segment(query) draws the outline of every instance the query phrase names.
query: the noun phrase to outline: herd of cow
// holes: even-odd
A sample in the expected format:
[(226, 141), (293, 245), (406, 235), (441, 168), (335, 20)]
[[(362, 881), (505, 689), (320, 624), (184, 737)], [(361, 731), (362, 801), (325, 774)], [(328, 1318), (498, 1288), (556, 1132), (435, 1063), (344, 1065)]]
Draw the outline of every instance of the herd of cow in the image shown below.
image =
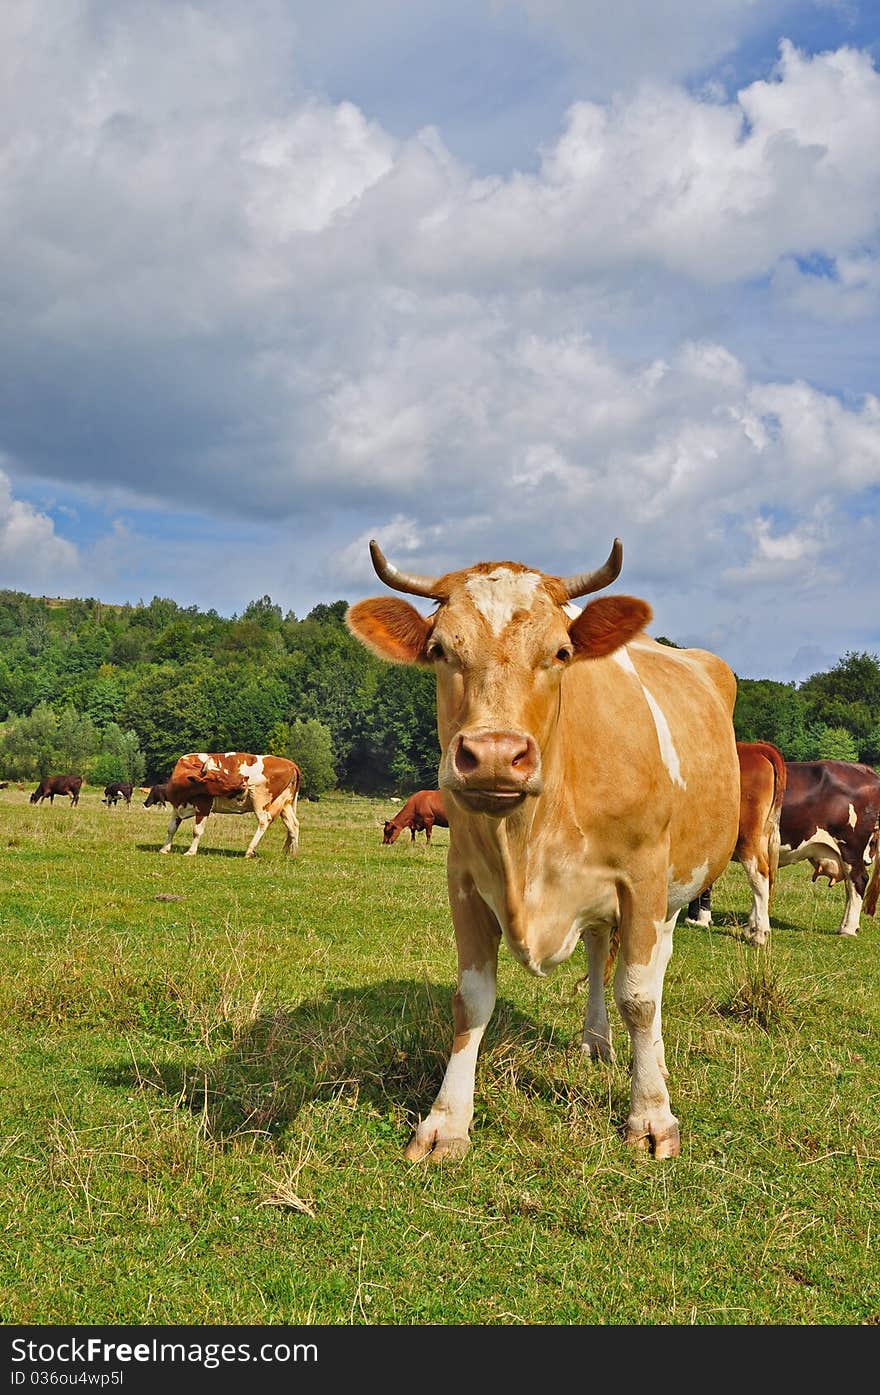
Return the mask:
[[(527, 970), (541, 978), (585, 944), (589, 983), (581, 1045), (593, 1060), (615, 1061), (605, 993), (608, 982), (630, 1037), (633, 1067), (625, 1141), (664, 1159), (680, 1153), (679, 1122), (671, 1110), (661, 1019), (663, 987), (678, 917), (711, 924), (711, 887), (732, 859), (742, 863), (752, 891), (749, 937), (764, 945), (770, 932), (770, 900), (778, 867), (808, 859), (817, 877), (845, 883), (846, 901), (838, 935), (855, 936), (861, 911), (874, 915), (880, 890), (880, 778), (870, 767), (847, 761), (785, 761), (774, 745), (736, 742), (733, 725), (736, 679), (726, 663), (710, 652), (664, 645), (645, 635), (651, 607), (633, 596), (605, 595), (580, 608), (573, 601), (611, 585), (622, 568), (622, 546), (617, 538), (602, 567), (569, 577), (551, 576), (512, 562), (484, 563), (437, 577), (407, 574), (387, 561), (375, 540), (369, 544), (373, 566), (386, 587), (434, 602), (429, 617), (395, 595), (357, 602), (345, 614), (350, 633), (384, 660), (434, 668), (440, 745), (439, 790), (418, 791), (384, 827), (383, 843), (448, 826), (447, 883), (459, 959), (451, 1055), (436, 1099), (405, 1149), (408, 1159), (457, 1157), (469, 1148), (477, 1053), (495, 1004), (498, 950), (502, 939)], [(245, 855), (252, 856), (270, 823), (279, 816), (287, 828), (286, 853), (298, 851), (300, 772), (294, 762), (269, 755), (201, 752), (181, 756), (166, 784), (152, 788), (145, 803), (172, 806), (164, 854), (183, 819), (195, 818), (188, 855), (195, 855), (210, 811), (254, 814), (259, 824)], [(30, 801), (65, 793), (78, 802), (80, 779), (56, 776), (40, 784)], [(105, 802), (131, 801), (131, 785), (107, 785)]]

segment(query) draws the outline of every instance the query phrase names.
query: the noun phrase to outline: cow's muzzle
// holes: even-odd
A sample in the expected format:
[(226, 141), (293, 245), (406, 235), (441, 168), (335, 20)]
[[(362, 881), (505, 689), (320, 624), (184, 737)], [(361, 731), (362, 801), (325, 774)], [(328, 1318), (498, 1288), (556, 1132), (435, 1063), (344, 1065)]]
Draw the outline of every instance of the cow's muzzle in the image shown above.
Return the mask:
[(535, 739), (526, 733), (511, 731), (460, 732), (452, 742), (446, 762), (446, 779), (441, 782), (452, 794), (460, 806), (470, 811), (504, 817), (522, 804), (527, 797), (540, 794), (543, 790), (540, 753)]

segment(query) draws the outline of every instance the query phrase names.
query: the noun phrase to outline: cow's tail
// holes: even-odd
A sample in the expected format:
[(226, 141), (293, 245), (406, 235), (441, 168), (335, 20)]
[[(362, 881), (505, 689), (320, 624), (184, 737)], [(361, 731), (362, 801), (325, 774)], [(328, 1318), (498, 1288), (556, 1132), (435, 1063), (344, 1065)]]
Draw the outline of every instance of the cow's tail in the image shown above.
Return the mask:
[(778, 871), (781, 841), (780, 821), (787, 781), (787, 770), (783, 756), (773, 747), (773, 754), (770, 758), (774, 771), (774, 798), (769, 812), (768, 849), (769, 883), (771, 893), (775, 884)]
[(284, 805), (291, 803), (295, 813), (297, 802), (302, 786), (302, 775), (298, 766), (294, 765), (294, 770), (289, 781), (266, 809), (269, 819), (274, 819)]
[(873, 916), (876, 910), (880, 893), (880, 816), (872, 836), (874, 844), (873, 859), (873, 865), (862, 908), (866, 913)]
[(616, 958), (618, 953), (620, 941), (620, 934), (619, 923), (616, 923), (612, 929), (609, 944), (609, 950), (604, 969), (603, 978), (603, 985), (607, 987), (611, 979)]

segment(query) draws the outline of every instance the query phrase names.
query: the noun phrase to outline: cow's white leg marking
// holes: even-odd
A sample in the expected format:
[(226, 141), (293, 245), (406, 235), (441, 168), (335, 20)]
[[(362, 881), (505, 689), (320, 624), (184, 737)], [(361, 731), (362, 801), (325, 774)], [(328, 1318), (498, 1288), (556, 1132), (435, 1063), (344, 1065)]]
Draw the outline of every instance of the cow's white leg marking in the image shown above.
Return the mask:
[(273, 820), (265, 810), (259, 811), (255, 810), (258, 825), (253, 837), (246, 851), (245, 856), (247, 858), (253, 857), (257, 847), (268, 828)]
[(859, 930), (859, 924), (863, 898), (856, 889), (848, 874), (844, 879), (846, 891), (846, 902), (843, 918), (837, 932), (840, 936), (855, 936)]
[(183, 819), (175, 811), (170, 818), (167, 830), (165, 844), (161, 847), (160, 852), (164, 854), (170, 853), (174, 836)]
[(582, 1032), (582, 1050), (589, 1053), (592, 1060), (602, 1060), (614, 1063), (616, 1059), (612, 1043), (612, 1038), (605, 997), (604, 973), (609, 951), (610, 933), (608, 927), (585, 930), (582, 935), (588, 962), (588, 998)]
[(769, 904), (770, 886), (769, 875), (761, 871), (758, 859), (751, 858), (744, 861), (743, 865), (752, 893), (753, 899), (748, 922), (748, 929), (750, 937), (756, 945), (765, 945), (770, 933)]
[(192, 840), (190, 846), (185, 851), (184, 856), (193, 856), (198, 852), (199, 843), (208, 819), (209, 813), (201, 813), (197, 810), (194, 817), (194, 827)]
[(656, 971), (657, 975), (656, 1002), (654, 1021), (654, 1042), (658, 1066), (665, 1081), (670, 1077), (665, 1060), (665, 1051), (662, 1032), (662, 1001), (666, 971), (673, 952), (673, 934), (680, 912), (676, 911), (667, 921), (658, 924), (656, 928), (659, 936)]

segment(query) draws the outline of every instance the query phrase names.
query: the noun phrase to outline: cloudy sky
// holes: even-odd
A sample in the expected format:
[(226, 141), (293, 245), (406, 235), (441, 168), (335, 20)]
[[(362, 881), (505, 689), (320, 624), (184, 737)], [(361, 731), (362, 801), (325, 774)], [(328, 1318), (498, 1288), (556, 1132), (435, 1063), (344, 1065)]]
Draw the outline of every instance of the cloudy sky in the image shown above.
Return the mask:
[(366, 545), (374, 535), (397, 564), (424, 573), (506, 558), (563, 574), (598, 565), (620, 535), (625, 565), (615, 589), (647, 598), (656, 612), (651, 632), (716, 650), (742, 675), (799, 681), (853, 649), (880, 652), (880, 11), (868, 0), (398, 0), (10, 0), (0, 17), (0, 587), (132, 603), (158, 595), (232, 615), (263, 594), (303, 617), (315, 603), (380, 593)]

